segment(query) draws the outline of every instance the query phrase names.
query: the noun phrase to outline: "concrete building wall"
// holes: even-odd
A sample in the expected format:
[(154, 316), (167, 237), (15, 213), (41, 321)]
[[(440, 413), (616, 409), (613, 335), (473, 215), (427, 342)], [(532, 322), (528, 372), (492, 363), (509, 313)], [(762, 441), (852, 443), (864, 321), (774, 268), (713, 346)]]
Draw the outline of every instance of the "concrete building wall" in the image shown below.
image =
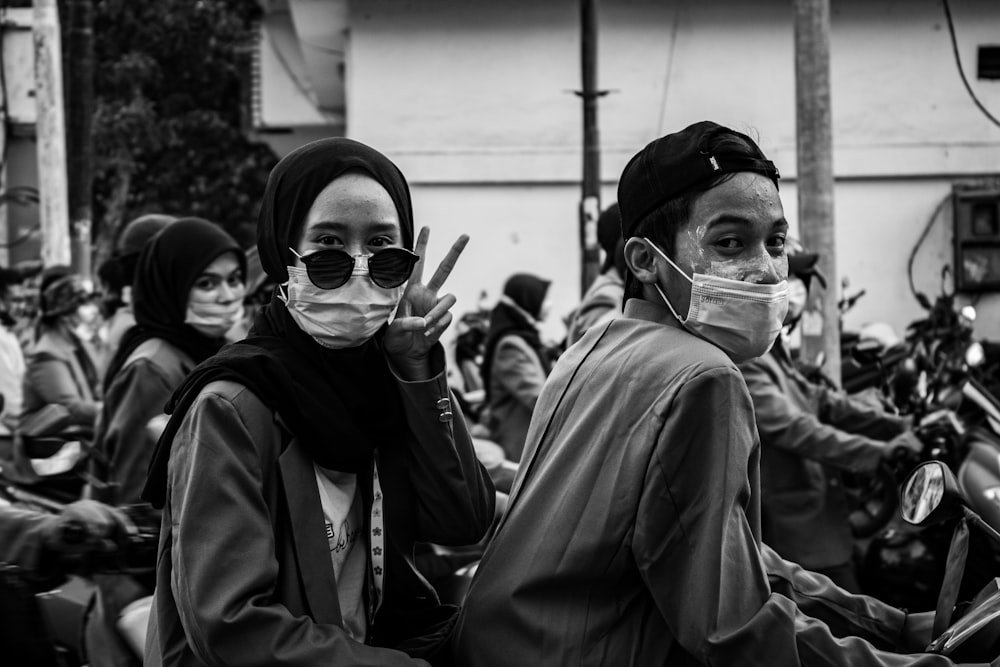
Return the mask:
[[(347, 135), (378, 147), (398, 162), (413, 184), (417, 221), (433, 228), (431, 259), (439, 258), (457, 233), (470, 233), (471, 244), (448, 286), (459, 298), (458, 313), (475, 306), (483, 289), (494, 300), (505, 277), (516, 271), (527, 270), (553, 279), (554, 314), (565, 314), (578, 298), (577, 206), (581, 173), (581, 104), (572, 91), (580, 88), (578, 3), (513, 0), (505, 2), (371, 0), (351, 5), (347, 43)], [(848, 327), (879, 319), (901, 329), (921, 311), (908, 290), (907, 260), (929, 217), (954, 182), (1000, 175), (1000, 132), (974, 106), (958, 75), (940, 1), (834, 0), (832, 21), (832, 68), (838, 272), (867, 293), (845, 320)], [(780, 192), (793, 230), (797, 225), (793, 28), (791, 8), (785, 0), (715, 1), (609, 0), (600, 4), (600, 85), (611, 91), (600, 103), (604, 205), (614, 200), (617, 177), (628, 158), (651, 139), (705, 117), (754, 134), (784, 175)], [(964, 0), (953, 4), (960, 54), (971, 84), (986, 107), (1000, 115), (1000, 82), (975, 80), (977, 46), (1000, 42), (1000, 4), (992, 0)], [(916, 287), (934, 296), (942, 265), (951, 262), (951, 211), (947, 206), (915, 257)], [(982, 333), (1000, 338), (1000, 299), (990, 294), (979, 299)]]

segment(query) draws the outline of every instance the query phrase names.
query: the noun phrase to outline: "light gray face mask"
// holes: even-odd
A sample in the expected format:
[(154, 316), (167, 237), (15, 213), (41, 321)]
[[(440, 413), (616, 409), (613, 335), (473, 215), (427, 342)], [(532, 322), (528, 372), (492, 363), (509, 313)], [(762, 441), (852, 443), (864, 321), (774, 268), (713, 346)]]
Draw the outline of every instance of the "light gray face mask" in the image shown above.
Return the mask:
[(242, 297), (228, 304), (206, 303), (189, 303), (184, 322), (209, 338), (218, 338), (224, 336), (235, 324), (241, 320), (244, 314), (244, 309)]
[(685, 320), (680, 317), (658, 284), (654, 286), (676, 319), (689, 331), (722, 349), (736, 363), (761, 356), (770, 349), (781, 330), (788, 306), (788, 286), (786, 280), (771, 285), (746, 282), (698, 273), (689, 277), (654, 243), (647, 238), (643, 238), (665, 261), (691, 283), (690, 306)]
[(405, 284), (395, 288), (383, 288), (374, 284), (368, 275), (367, 261), (357, 263), (349, 280), (343, 286), (330, 290), (318, 288), (310, 281), (305, 267), (287, 267), (289, 280), (279, 294), (296, 324), (322, 346), (332, 349), (339, 349), (358, 346), (372, 337), (392, 316), (402, 296)]

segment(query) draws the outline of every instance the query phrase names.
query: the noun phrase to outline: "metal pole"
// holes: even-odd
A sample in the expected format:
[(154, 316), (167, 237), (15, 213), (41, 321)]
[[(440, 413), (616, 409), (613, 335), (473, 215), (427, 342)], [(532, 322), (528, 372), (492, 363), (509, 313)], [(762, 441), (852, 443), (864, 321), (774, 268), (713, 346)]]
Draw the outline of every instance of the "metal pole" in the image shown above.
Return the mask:
[(55, 0), (33, 0), (33, 36), (35, 60), (36, 106), (37, 110), (36, 133), (39, 188), (39, 210), (41, 237), (41, 259), (44, 266), (69, 265), (71, 260), (70, 242), (62, 77), (61, 40), (58, 11)]
[(827, 372), (836, 383), (840, 381), (840, 326), (838, 305), (834, 216), (834, 183), (832, 161), (832, 142), (830, 93), (830, 17), (829, 0), (794, 0), (795, 24), (795, 58), (797, 125), (798, 210), (801, 240), (810, 251), (819, 253), (819, 267), (827, 278), (829, 293), (824, 294), (818, 289), (813, 289), (800, 323), (804, 357), (810, 361), (823, 356)]
[(92, 279), (92, 210), (94, 81), (93, 0), (72, 0), (66, 3), (69, 15), (66, 19), (69, 23), (67, 68), (69, 72), (67, 79), (66, 108), (72, 110), (69, 116), (67, 131), (68, 166), (68, 198), (73, 241), (74, 266), (82, 276)]
[(582, 87), (581, 95), (583, 103), (583, 167), (582, 198), (580, 207), (581, 275), (581, 296), (598, 275), (600, 265), (596, 226), (600, 210), (600, 143), (597, 114), (598, 100), (604, 93), (597, 89), (597, 0), (581, 0), (581, 41)]

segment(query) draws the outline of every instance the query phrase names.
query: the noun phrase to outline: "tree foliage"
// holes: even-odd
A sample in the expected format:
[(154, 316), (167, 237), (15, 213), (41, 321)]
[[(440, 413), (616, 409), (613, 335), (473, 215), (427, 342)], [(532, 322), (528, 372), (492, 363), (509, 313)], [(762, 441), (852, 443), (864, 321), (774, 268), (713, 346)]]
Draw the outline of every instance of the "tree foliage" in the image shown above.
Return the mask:
[(122, 223), (146, 212), (161, 212), (181, 216), (198, 216), (220, 223), (246, 245), (251, 243), (258, 202), (268, 173), (277, 158), (265, 144), (251, 142), (244, 132), (248, 110), (251, 58), (260, 7), (255, 0), (94, 0), (95, 88), (94, 145), (95, 159), (94, 210), (100, 246), (109, 247)]

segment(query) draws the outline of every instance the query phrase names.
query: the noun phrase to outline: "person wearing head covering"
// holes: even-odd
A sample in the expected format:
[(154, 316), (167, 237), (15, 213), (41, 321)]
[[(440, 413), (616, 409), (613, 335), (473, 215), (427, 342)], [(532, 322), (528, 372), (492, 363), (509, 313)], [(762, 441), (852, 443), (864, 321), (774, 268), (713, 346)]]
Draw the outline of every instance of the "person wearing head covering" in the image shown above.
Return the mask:
[(126, 331), (105, 375), (105, 399), (95, 445), (98, 453), (93, 474), (102, 484), (95, 488), (95, 498), (114, 504), (138, 503), (158, 433), (147, 431), (148, 422), (161, 414), (170, 396), (194, 367), (218, 351), (225, 343), (224, 333), (241, 317), (244, 291), (245, 256), (235, 240), (217, 224), (198, 218), (185, 218), (172, 223), (145, 245), (137, 259), (132, 291), (135, 324)]
[[(135, 324), (125, 332), (105, 377), (105, 398), (96, 433), (91, 468), (90, 496), (111, 505), (140, 504), (148, 467), (155, 448), (164, 408), (172, 393), (195, 366), (219, 350), (225, 342), (224, 335), (241, 316), (244, 290), (245, 256), (235, 240), (217, 224), (198, 218), (181, 218), (144, 244), (136, 260), (132, 293)], [(120, 575), (96, 575), (99, 594), (86, 628), (86, 642), (93, 664), (140, 665), (146, 623), (139, 623), (136, 634), (118, 623), (128, 616), (129, 604), (147, 605), (155, 580), (152, 574), (140, 576)]]
[(520, 460), (532, 412), (550, 369), (549, 355), (540, 338), (539, 326), (544, 317), (546, 297), (551, 282), (530, 274), (520, 273), (511, 276), (505, 283), (502, 296), (490, 315), (490, 322), (483, 358), (482, 378), (487, 395), (488, 422), (491, 438), (503, 448), (506, 458), (515, 463)]
[[(849, 505), (841, 473), (873, 474), (882, 462), (895, 456), (900, 447), (919, 454), (923, 446), (909, 429), (910, 420), (887, 413), (825, 385), (810, 381), (796, 368), (783, 332), (766, 355), (739, 364), (752, 398), (761, 445), (760, 471), (762, 539), (786, 559), (823, 574), (848, 591), (861, 592), (854, 561), (854, 542)], [(825, 287), (825, 279), (816, 266), (819, 257), (788, 238), (789, 304), (785, 327), (794, 327), (804, 310), (812, 280)]]
[(144, 497), (163, 509), (160, 554), (145, 665), (426, 665), (446, 648), (456, 609), (444, 604), (413, 567), (414, 542), (454, 545), (474, 544), (486, 533), (494, 516), (495, 492), (478, 460), (466, 424), (448, 388), (443, 349), (437, 340), (450, 321), (454, 296), (437, 294), (468, 239), (460, 236), (428, 281), (422, 277), (429, 230), (415, 234), (408, 185), (399, 169), (380, 152), (352, 140), (337, 138), (312, 142), (286, 155), (270, 173), (259, 216), (258, 249), (262, 267), (278, 285), (245, 339), (231, 344), (196, 369), (170, 400), (171, 416), (152, 461)]
[(600, 273), (586, 291), (580, 303), (571, 316), (567, 332), (567, 346), (577, 342), (590, 327), (606, 323), (621, 316), (624, 299), (624, 279), (626, 272), (624, 253), (624, 241), (621, 235), (621, 215), (616, 202), (603, 211), (597, 220), (597, 230), (598, 242), (604, 252), (604, 261)]
[(125, 332), (135, 324), (133, 309), (132, 287), (140, 254), (147, 242), (171, 223), (177, 220), (177, 217), (156, 213), (148, 213), (135, 218), (123, 228), (111, 257), (98, 268), (98, 275), (106, 290), (105, 303), (105, 318), (104, 335), (106, 348), (111, 355), (115, 353)]
[(777, 189), (778, 171), (749, 136), (706, 120), (651, 142), (628, 163), (619, 182), (618, 196), (628, 270), (624, 316), (589, 331), (557, 360), (536, 405), (524, 451), (506, 511), (479, 564), (456, 626), (454, 664), (482, 667), (525, 665), (734, 665), (751, 666), (948, 664), (941, 656), (899, 656), (891, 651), (923, 649), (929, 638), (929, 620), (841, 590), (826, 579), (784, 561), (760, 541), (759, 445), (751, 399), (736, 363), (765, 354), (780, 331), (787, 308), (786, 222)]
[(39, 313), (33, 342), (26, 351), (26, 370), (24, 375), (21, 413), (18, 420), (18, 430), (29, 436), (50, 435), (64, 427), (78, 427), (84, 432), (92, 431), (100, 406), (101, 390), (99, 364), (96, 351), (79, 333), (79, 327), (86, 318), (86, 311), (92, 304), (92, 298), (80, 276), (65, 266), (52, 266), (43, 271), (39, 285)]

